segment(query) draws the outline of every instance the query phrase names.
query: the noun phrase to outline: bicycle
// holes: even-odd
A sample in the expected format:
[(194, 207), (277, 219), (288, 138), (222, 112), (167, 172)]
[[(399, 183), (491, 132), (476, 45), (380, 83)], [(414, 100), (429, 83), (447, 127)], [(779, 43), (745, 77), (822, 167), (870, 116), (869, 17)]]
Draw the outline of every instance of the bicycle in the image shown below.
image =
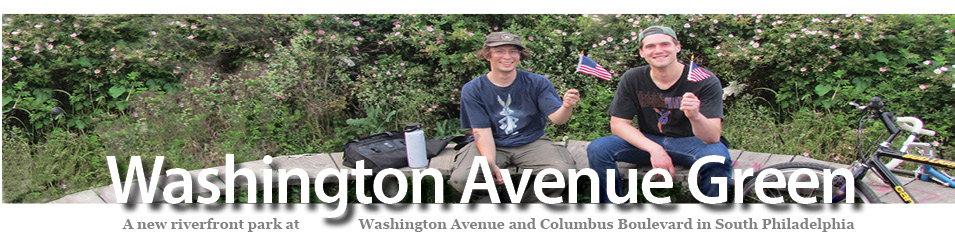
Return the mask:
[[(895, 150), (890, 147), (892, 143), (902, 131), (895, 123), (896, 119), (893, 113), (885, 108), (883, 101), (880, 97), (873, 97), (868, 105), (862, 106), (852, 103), (859, 109), (869, 112), (860, 119), (858, 132), (857, 147), (861, 160), (853, 162), (849, 169), (853, 178), (848, 179), (841, 175), (829, 175), (832, 179), (828, 189), (832, 191), (830, 198), (825, 195), (826, 185), (826, 170), (835, 171), (836, 168), (823, 164), (804, 162), (793, 162), (778, 164), (762, 169), (744, 181), (742, 202), (763, 202), (757, 193), (757, 182), (773, 182), (781, 180), (785, 186), (759, 189), (762, 195), (773, 198), (782, 197), (782, 202), (796, 202), (793, 196), (797, 194), (799, 198), (808, 198), (817, 203), (834, 203), (847, 202), (849, 183), (854, 187), (852, 203), (882, 203), (880, 197), (866, 184), (862, 180), (872, 169), (878, 178), (893, 189), (895, 194), (906, 203), (918, 203), (886, 164), (881, 161), (882, 158), (891, 158), (899, 161), (892, 161), (893, 167), (904, 161), (919, 163), (925, 165), (943, 167), (955, 170), (955, 162), (937, 158), (932, 155), (920, 155), (910, 154), (905, 151), (911, 146), (925, 146), (914, 141), (917, 134), (934, 135), (932, 131), (922, 129), (920, 126), (903, 124), (904, 128), (912, 133), (901, 150)], [(866, 150), (862, 146), (863, 125), (869, 120), (881, 120), (889, 137), (877, 145), (866, 158)], [(810, 181), (818, 183), (817, 187), (796, 188), (791, 193), (788, 184), (794, 183), (811, 185)], [(760, 173), (771, 170), (777, 170), (781, 173), (782, 179), (777, 175)], [(912, 120), (903, 118), (903, 122)]]
[[(919, 154), (923, 156), (933, 157), (934, 153), (933, 144), (921, 142), (916, 142), (917, 135), (935, 136), (936, 132), (923, 128), (923, 122), (919, 119), (915, 117), (898, 117), (897, 122), (902, 130), (909, 131), (910, 133), (909, 137), (905, 140), (899, 150), (906, 153), (911, 148), (916, 148)], [(938, 183), (945, 186), (955, 188), (955, 178), (950, 175), (945, 171), (940, 171), (929, 165), (924, 164), (920, 164), (914, 172), (895, 168), (904, 161), (897, 159), (893, 159), (885, 165), (895, 173), (904, 174), (909, 175), (918, 180)]]

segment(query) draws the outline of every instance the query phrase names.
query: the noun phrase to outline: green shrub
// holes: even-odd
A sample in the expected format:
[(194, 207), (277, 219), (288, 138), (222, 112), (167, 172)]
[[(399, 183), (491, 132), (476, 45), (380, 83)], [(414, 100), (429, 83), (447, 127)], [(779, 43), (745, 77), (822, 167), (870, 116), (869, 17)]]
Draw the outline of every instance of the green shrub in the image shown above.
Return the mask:
[[(955, 26), (952, 15), (572, 15), (3, 15), (3, 137), (6, 162), (51, 157), (58, 170), (9, 173), (30, 187), (15, 191), (16, 201), (34, 201), (21, 193), (40, 193), (68, 174), (78, 174), (64, 181), (103, 183), (108, 179), (101, 169), (104, 156), (165, 156), (172, 167), (197, 168), (222, 165), (224, 153), (235, 153), (238, 161), (258, 160), (265, 155), (335, 152), (348, 140), (386, 130), (399, 130), (405, 123), (422, 122), (430, 138), (460, 134), (459, 121), (460, 88), (470, 80), (488, 71), (487, 63), (475, 54), (489, 32), (506, 31), (521, 35), (532, 55), (520, 68), (550, 78), (560, 95), (570, 88), (580, 89), (582, 97), (569, 124), (546, 127), (551, 137), (590, 140), (610, 134), (607, 110), (622, 72), (646, 63), (638, 55), (637, 32), (653, 24), (675, 27), (682, 45), (681, 61), (693, 60), (714, 72), (733, 90), (726, 100), (725, 132), (740, 149), (785, 154), (809, 154), (814, 158), (843, 162), (853, 155), (854, 137), (845, 135), (854, 129), (860, 114), (850, 112), (849, 101), (864, 102), (872, 96), (883, 96), (896, 114), (918, 116), (941, 135), (937, 139), (946, 150), (955, 125), (946, 118), (955, 115), (955, 69)], [(574, 72), (579, 54), (584, 52), (616, 76), (612, 82)], [(53, 107), (62, 108), (64, 115), (53, 114)], [(74, 151), (58, 156), (53, 150)], [(65, 165), (89, 165), (89, 169)]]

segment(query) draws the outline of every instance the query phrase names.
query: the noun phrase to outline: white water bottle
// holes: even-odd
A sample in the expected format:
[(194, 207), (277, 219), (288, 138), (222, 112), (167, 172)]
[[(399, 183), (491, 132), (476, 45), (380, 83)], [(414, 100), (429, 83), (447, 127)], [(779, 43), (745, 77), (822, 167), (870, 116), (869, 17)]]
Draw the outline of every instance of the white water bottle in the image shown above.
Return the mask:
[(422, 168), (427, 167), (428, 163), (425, 139), (424, 133), (421, 129), (421, 125), (418, 123), (411, 123), (404, 128), (405, 142), (408, 164), (412, 168)]

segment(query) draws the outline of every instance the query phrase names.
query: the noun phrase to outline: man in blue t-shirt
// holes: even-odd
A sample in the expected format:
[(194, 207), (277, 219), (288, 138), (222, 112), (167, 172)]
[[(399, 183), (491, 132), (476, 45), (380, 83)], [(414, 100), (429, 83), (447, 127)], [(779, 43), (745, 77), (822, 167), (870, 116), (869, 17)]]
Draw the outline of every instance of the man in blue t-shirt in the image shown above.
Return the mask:
[[(639, 33), (639, 54), (650, 64), (628, 70), (622, 77), (609, 110), (612, 136), (599, 138), (591, 142), (587, 149), (589, 166), (596, 171), (599, 179), (600, 202), (611, 203), (609, 195), (621, 196), (622, 192), (622, 182), (619, 175), (616, 162), (621, 161), (639, 164), (651, 164), (653, 168), (665, 169), (673, 177), (675, 163), (689, 166), (700, 158), (711, 155), (726, 157), (724, 163), (712, 163), (703, 165), (700, 170), (699, 188), (704, 195), (713, 197), (719, 194), (719, 186), (713, 183), (714, 178), (722, 177), (729, 183), (732, 167), (728, 149), (721, 141), (721, 131), (723, 114), (721, 81), (709, 70), (678, 62), (677, 55), (682, 49), (675, 33), (670, 27), (652, 26)], [(608, 190), (607, 181), (615, 182), (614, 189)], [(632, 126), (635, 117), (639, 127)]]
[[(477, 53), (489, 62), (490, 72), (470, 81), (462, 88), (461, 107), (461, 128), (471, 128), (475, 141), (457, 152), (450, 178), (447, 182), (460, 192), (464, 191), (475, 156), (486, 156), (495, 184), (503, 184), (504, 180), (501, 176), (501, 168), (515, 167), (520, 173), (525, 169), (532, 169), (535, 173), (548, 168), (556, 169), (565, 176), (569, 169), (575, 168), (575, 162), (565, 147), (557, 146), (545, 135), (544, 129), (548, 119), (559, 125), (567, 122), (573, 112), (573, 107), (579, 100), (579, 92), (575, 89), (568, 90), (561, 99), (548, 79), (540, 75), (517, 69), (519, 62), (529, 56), (529, 52), (523, 47), (519, 36), (505, 32), (496, 32), (488, 35), (483, 48)], [(531, 202), (536, 200), (533, 185), (529, 183), (522, 202)], [(547, 188), (543, 193), (550, 197), (556, 197), (561, 195), (563, 188)], [(546, 173), (543, 182), (553, 182), (555, 177)], [(484, 175), (480, 170), (475, 181), (483, 183)]]

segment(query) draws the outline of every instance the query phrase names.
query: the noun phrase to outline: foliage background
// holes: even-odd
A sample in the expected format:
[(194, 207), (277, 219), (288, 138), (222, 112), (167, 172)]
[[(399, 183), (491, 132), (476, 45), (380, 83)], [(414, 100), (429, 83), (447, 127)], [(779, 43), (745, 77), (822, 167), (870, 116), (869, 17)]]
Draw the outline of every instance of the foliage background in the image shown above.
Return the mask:
[[(108, 184), (105, 156), (166, 156), (166, 167), (192, 169), (221, 165), (225, 153), (235, 153), (239, 162), (259, 159), (266, 155), (335, 152), (349, 139), (387, 130), (397, 130), (405, 123), (422, 122), (430, 137), (458, 134), (459, 89), (465, 82), (487, 71), (486, 63), (474, 54), (490, 31), (506, 31), (522, 35), (533, 57), (521, 62), (521, 69), (549, 77), (559, 92), (579, 88), (583, 96), (569, 124), (547, 127), (550, 137), (589, 140), (610, 134), (606, 109), (617, 83), (573, 72), (581, 50), (617, 76), (630, 68), (646, 64), (637, 54), (636, 33), (652, 24), (675, 27), (682, 44), (681, 61), (693, 59), (722, 78), (727, 96), (724, 134), (734, 142), (734, 149), (807, 156), (846, 164), (853, 160), (858, 113), (852, 112), (848, 101), (865, 102), (870, 96), (883, 96), (897, 114), (918, 116), (941, 135), (931, 140), (941, 145), (944, 157), (955, 126), (949, 117), (955, 115), (955, 57), (955, 16), (943, 15), (628, 15), (3, 15), (2, 95), (4, 202), (44, 202), (69, 193)], [(878, 127), (869, 127), (872, 134), (879, 134)]]

